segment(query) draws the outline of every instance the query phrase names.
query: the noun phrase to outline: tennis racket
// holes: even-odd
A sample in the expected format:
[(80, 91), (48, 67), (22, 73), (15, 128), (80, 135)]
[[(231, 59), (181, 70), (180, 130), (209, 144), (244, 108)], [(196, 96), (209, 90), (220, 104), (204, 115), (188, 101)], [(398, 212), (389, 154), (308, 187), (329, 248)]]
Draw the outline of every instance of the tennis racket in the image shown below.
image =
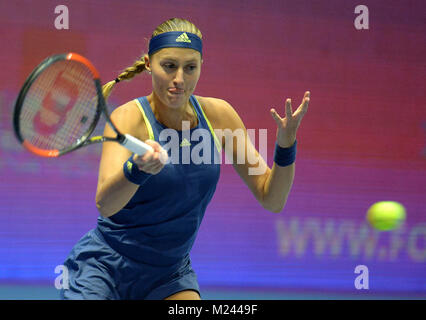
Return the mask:
[[(36, 67), (26, 80), (20, 92), (15, 105), (13, 119), (14, 130), (18, 140), (29, 151), (39, 156), (48, 157), (58, 157), (87, 145), (109, 141), (117, 142), (134, 153), (142, 156), (148, 150), (154, 150), (150, 146), (128, 134), (122, 134), (111, 121), (102, 92), (99, 74), (90, 61), (84, 57), (75, 53), (67, 53), (51, 56), (46, 59)], [(100, 118), (102, 113), (115, 133), (115, 137), (91, 136)]]

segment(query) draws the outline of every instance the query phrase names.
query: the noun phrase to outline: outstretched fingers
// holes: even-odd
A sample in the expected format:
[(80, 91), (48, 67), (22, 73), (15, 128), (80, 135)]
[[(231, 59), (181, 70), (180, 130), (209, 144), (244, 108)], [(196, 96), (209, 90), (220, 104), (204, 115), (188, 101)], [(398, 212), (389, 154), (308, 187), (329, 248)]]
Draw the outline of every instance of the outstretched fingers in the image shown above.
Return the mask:
[(281, 123), (282, 121), (282, 119), (278, 114), (274, 108), (271, 108), (270, 112), (274, 120), (277, 124), (277, 125)]
[(285, 111), (286, 117), (287, 119), (291, 119), (293, 115), (291, 104), (291, 100), (289, 97), (287, 100), (286, 98), (285, 107)]
[[(294, 122), (292, 121), (293, 117), (295, 121), (300, 121), (303, 116), (307, 111), (310, 99), (310, 91), (306, 91), (302, 100), (301, 104), (293, 114), (293, 112), (291, 102), (292, 102), (290, 98), (287, 98), (285, 102), (285, 117), (286, 121)], [(281, 118), (274, 108), (271, 108), (270, 111), (271, 115), (276, 123), (277, 123), (277, 125), (283, 124), (285, 118)]]
[[(292, 116), (292, 110), (291, 103), (291, 99), (288, 98), (285, 102), (285, 117), (287, 118), (291, 118)], [(275, 108), (271, 108), (270, 111), (273, 118), (277, 124), (281, 124), (282, 123), (284, 119), (280, 117), (278, 113), (276, 112)]]
[(299, 117), (300, 114), (301, 118), (307, 112), (310, 99), (310, 92), (308, 91), (306, 91), (302, 100), (302, 101), (300, 105), (294, 114), (294, 116)]

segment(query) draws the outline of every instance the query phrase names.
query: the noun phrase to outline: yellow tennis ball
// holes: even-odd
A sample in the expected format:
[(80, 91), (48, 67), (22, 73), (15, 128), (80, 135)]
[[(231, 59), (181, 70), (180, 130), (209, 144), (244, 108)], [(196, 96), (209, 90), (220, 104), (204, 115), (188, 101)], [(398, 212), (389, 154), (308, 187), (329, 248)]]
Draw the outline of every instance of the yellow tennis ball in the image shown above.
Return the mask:
[(403, 205), (397, 202), (391, 201), (382, 201), (375, 203), (368, 209), (367, 214), (367, 219), (370, 224), (376, 229), (382, 231), (387, 231), (396, 229), (400, 227), (406, 217), (406, 211)]

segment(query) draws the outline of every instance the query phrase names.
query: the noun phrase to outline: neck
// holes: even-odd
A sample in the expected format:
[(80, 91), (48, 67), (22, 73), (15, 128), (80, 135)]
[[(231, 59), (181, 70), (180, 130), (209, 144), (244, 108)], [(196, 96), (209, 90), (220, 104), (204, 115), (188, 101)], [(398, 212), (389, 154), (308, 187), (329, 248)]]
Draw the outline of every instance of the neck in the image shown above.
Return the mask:
[(172, 129), (178, 130), (182, 130), (182, 121), (190, 121), (190, 128), (194, 128), (197, 124), (197, 116), (194, 112), (189, 100), (185, 102), (185, 103), (178, 107), (170, 107), (163, 103), (161, 101), (153, 91), (147, 98), (151, 106), (153, 112), (156, 119), (165, 126)]

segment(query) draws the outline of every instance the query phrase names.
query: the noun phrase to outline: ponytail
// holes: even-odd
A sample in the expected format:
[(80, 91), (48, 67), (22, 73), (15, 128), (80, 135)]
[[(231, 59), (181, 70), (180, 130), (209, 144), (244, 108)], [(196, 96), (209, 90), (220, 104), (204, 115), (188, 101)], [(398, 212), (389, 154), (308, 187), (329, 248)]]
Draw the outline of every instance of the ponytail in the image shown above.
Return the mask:
[(130, 80), (135, 76), (140, 73), (146, 70), (144, 56), (144, 54), (140, 59), (136, 60), (132, 66), (127, 68), (122, 71), (116, 79), (109, 82), (102, 86), (102, 93), (104, 97), (105, 101), (107, 101), (116, 83), (117, 83), (124, 80)]

